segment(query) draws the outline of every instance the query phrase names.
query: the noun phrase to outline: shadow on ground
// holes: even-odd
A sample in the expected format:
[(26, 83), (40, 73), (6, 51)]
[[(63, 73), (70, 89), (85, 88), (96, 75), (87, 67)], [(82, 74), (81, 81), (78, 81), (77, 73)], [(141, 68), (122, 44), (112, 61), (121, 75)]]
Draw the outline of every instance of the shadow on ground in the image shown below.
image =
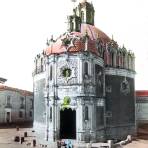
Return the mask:
[(18, 122), (16, 123), (8, 123), (0, 124), (0, 129), (7, 129), (19, 127), (20, 128), (32, 128), (33, 126), (33, 122), (22, 122), (24, 123), (20, 122), (21, 123)]

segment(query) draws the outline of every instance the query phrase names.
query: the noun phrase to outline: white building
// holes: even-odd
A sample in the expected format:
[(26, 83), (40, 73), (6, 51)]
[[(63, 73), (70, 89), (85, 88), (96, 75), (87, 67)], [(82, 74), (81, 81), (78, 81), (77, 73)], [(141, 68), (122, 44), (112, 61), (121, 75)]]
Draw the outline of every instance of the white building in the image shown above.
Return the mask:
[(33, 120), (33, 93), (28, 91), (15, 88), (9, 87), (4, 85), (0, 85), (0, 124), (7, 123), (15, 123), (28, 122), (32, 122)]

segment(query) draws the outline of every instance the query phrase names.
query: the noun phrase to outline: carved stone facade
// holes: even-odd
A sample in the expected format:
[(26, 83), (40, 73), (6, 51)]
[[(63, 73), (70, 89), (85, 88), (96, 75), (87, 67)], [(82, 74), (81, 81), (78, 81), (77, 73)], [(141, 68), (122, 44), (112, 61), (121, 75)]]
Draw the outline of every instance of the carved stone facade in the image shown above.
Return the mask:
[(70, 138), (75, 139), (78, 141), (101, 141), (109, 138), (120, 139), (124, 138), (129, 134), (135, 134), (135, 107), (134, 84), (135, 67), (134, 64), (134, 55), (131, 51), (127, 51), (124, 46), (121, 49), (116, 42), (94, 26), (94, 6), (86, 1), (79, 4), (74, 10), (74, 14), (68, 18), (69, 26), (68, 31), (55, 40), (51, 39), (48, 43), (47, 49), (44, 50), (42, 54), (36, 55), (33, 74), (34, 82), (34, 96), (35, 100), (34, 103), (35, 111), (34, 126), (39, 137), (45, 137), (46, 141), (54, 141), (63, 138)]

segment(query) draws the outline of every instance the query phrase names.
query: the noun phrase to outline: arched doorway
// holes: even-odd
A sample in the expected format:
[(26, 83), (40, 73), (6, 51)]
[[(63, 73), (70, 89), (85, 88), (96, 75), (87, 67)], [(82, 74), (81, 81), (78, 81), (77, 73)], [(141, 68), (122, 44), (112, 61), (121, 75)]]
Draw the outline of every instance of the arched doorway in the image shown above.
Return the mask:
[(76, 139), (76, 111), (71, 109), (63, 109), (65, 110), (61, 110), (60, 113), (60, 138), (63, 139)]

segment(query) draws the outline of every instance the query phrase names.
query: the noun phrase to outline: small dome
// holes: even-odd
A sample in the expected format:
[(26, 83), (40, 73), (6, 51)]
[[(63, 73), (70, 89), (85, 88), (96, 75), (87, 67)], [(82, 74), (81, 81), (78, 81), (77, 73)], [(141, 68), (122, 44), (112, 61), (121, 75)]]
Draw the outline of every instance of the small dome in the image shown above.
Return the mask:
[(65, 34), (59, 37), (56, 41), (51, 44), (44, 50), (46, 54), (47, 55), (54, 54), (58, 54), (68, 52), (77, 52), (84, 51), (85, 49), (85, 39), (84, 41), (87, 32), (88, 38), (88, 43), (87, 41), (88, 50), (93, 53), (97, 55), (99, 54), (96, 45), (96, 41), (98, 40), (98, 36), (101, 41), (102, 41), (104, 45), (111, 40), (107, 35), (100, 30), (98, 29), (94, 26), (86, 24), (81, 24), (81, 32), (73, 32)]

